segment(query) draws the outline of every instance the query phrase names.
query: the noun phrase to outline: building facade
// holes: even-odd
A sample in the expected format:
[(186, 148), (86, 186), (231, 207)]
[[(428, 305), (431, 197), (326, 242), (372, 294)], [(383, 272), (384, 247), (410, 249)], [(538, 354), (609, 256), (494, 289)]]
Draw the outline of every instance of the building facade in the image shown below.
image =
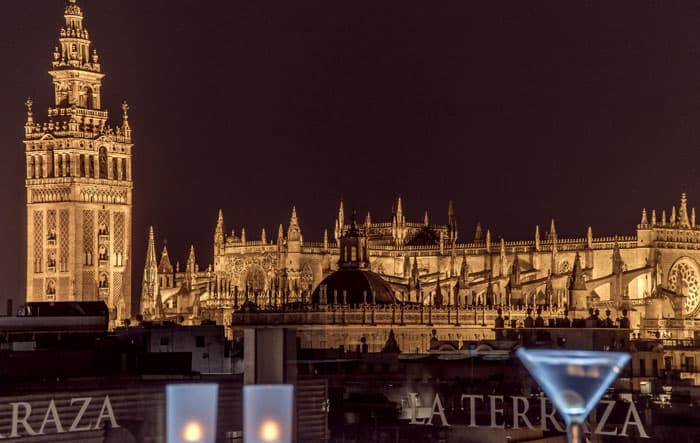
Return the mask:
[[(698, 281), (700, 274), (700, 227), (695, 224), (695, 210), (688, 208), (687, 196), (683, 193), (678, 206), (668, 211), (643, 211), (635, 236), (594, 237), (591, 227), (583, 228), (581, 238), (563, 238), (557, 234), (554, 220), (544, 233), (535, 226), (532, 239), (516, 241), (494, 240), (489, 230), (477, 226), (473, 238), (461, 241), (451, 202), (448, 206), (446, 225), (431, 223), (426, 213), (423, 221), (411, 222), (405, 219), (401, 197), (395, 202), (391, 220), (375, 222), (368, 213), (362, 222), (347, 220), (342, 202), (336, 218), (333, 239), (326, 232), (321, 242), (304, 241), (297, 213), (293, 209), (286, 232), (281, 224), (275, 239), (268, 239), (264, 230), (258, 240), (247, 239), (245, 230), (227, 232), (221, 212), (214, 230), (214, 255), (211, 265), (199, 271), (192, 248), (186, 270), (173, 269), (165, 249), (158, 264), (154, 252), (149, 252), (152, 284), (143, 288), (158, 287), (158, 294), (146, 295), (160, 303), (165, 317), (179, 315), (186, 319), (207, 318), (230, 324), (232, 311), (242, 312), (241, 307), (250, 302), (260, 311), (325, 306), (327, 310), (343, 304), (346, 318), (367, 318), (370, 311), (361, 306), (377, 305), (371, 310), (387, 318), (398, 318), (400, 306), (404, 306), (404, 315), (421, 319), (418, 324), (427, 324), (428, 310), (419, 315), (418, 306), (431, 307), (432, 324), (437, 327), (446, 321), (455, 323), (455, 311), (460, 309), (463, 317), (471, 307), (484, 307), (485, 322), (492, 326), (498, 306), (513, 310), (513, 319), (525, 320), (525, 307), (542, 307), (545, 311), (561, 317), (565, 308), (574, 317), (587, 317), (588, 309), (611, 310), (613, 319), (621, 318), (622, 308), (629, 311), (630, 328), (638, 334), (650, 334), (676, 338), (692, 337), (700, 306)], [(363, 237), (354, 252), (366, 270), (378, 275), (393, 289), (393, 299), (376, 304), (377, 294), (355, 295), (352, 303), (345, 303), (341, 287), (335, 294), (322, 281), (334, 273), (353, 251), (342, 248), (342, 241), (354, 227)], [(429, 328), (420, 340), (413, 336), (409, 349), (414, 349), (417, 342), (427, 343), (431, 334)], [(376, 338), (375, 348), (384, 344), (390, 331), (387, 327)], [(337, 342), (318, 336), (327, 344)], [(359, 336), (350, 341), (359, 344)]]
[(27, 118), (25, 126), (27, 224), (27, 301), (104, 301), (110, 309), (110, 318), (117, 323), (131, 316), (131, 271), (132, 193), (132, 132), (128, 119), (128, 106), (123, 103), (121, 124), (110, 126), (108, 111), (102, 107), (102, 80), (104, 76), (97, 51), (91, 48), (90, 35), (83, 22), (83, 12), (74, 0), (69, 0), (64, 12), (65, 24), (60, 30), (59, 46), (54, 50), (50, 73), (55, 100), (44, 123), (35, 119), (31, 100), (27, 100)]

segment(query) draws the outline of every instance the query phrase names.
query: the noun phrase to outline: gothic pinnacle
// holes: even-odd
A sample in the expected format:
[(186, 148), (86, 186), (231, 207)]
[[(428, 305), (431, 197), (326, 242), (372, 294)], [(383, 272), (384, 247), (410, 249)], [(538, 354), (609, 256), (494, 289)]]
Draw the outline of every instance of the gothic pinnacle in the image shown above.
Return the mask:
[(648, 225), (647, 212), (645, 208), (642, 210), (642, 214), (640, 224), (643, 225)]

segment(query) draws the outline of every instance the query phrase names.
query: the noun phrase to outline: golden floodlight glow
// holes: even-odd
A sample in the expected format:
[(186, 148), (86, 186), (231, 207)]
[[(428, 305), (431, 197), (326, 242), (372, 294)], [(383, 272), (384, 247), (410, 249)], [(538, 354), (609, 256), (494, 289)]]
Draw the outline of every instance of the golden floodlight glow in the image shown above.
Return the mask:
[(271, 419), (267, 419), (261, 424), (260, 431), (260, 437), (262, 441), (267, 442), (272, 442), (277, 441), (280, 437), (281, 432), (280, 426), (276, 421)]
[(195, 421), (190, 421), (185, 425), (183, 429), (182, 436), (183, 440), (187, 442), (200, 442), (203, 437), (203, 431), (202, 426), (199, 422)]

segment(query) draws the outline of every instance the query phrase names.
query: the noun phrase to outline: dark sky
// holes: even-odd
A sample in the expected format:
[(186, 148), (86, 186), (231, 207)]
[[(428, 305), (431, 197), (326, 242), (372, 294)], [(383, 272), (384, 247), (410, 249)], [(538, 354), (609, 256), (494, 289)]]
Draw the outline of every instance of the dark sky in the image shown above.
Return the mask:
[[(533, 238), (534, 224), (547, 225), (556, 216), (559, 234), (580, 236), (590, 224), (595, 234), (633, 234), (642, 207), (670, 208), (686, 190), (691, 205), (698, 202), (697, 172), (700, 159), (700, 3), (696, 1), (563, 1), (515, 2), (481, 1), (429, 2), (250, 1), (78, 0), (105, 72), (104, 101), (118, 122), (120, 101), (128, 99), (134, 138), (134, 288), (139, 291), (148, 225), (154, 224), (159, 242), (166, 238), (172, 255), (184, 261), (189, 243), (194, 242), (202, 268), (211, 262), (213, 232), (218, 208), (224, 209), (227, 229), (246, 227), (248, 239), (257, 239), (263, 226), (272, 238), (280, 221), (287, 225), (292, 204), (297, 207), (305, 240), (320, 241), (324, 227), (331, 229), (340, 197), (363, 214), (370, 209), (374, 220), (388, 219), (395, 197), (401, 193), (409, 218), (420, 219), (427, 208), (433, 221), (445, 223), (447, 201), (453, 198), (463, 240), (471, 238), (476, 221), (509, 240)], [(24, 294), (25, 210), (23, 145), (24, 99), (33, 97), (37, 117), (43, 121), (53, 93), (47, 71), (67, 0), (5, 1), (0, 29), (0, 81), (1, 211), (0, 299)]]

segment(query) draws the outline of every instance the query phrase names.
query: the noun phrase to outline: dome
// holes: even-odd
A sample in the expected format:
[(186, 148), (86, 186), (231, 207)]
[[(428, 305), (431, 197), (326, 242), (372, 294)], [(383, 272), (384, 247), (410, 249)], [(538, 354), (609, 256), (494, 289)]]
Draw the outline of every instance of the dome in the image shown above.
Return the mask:
[[(337, 304), (343, 304), (343, 291), (346, 291), (346, 303), (355, 305), (365, 303), (365, 293), (367, 303), (372, 303), (374, 297), (375, 304), (393, 304), (395, 301), (394, 292), (390, 284), (377, 274), (368, 270), (356, 269), (341, 269), (328, 276), (317, 286), (312, 295), (312, 304), (318, 304), (325, 302), (328, 304), (334, 304), (334, 291), (337, 291)], [(326, 300), (321, 300), (320, 296), (322, 287), (324, 288), (326, 296)]]

